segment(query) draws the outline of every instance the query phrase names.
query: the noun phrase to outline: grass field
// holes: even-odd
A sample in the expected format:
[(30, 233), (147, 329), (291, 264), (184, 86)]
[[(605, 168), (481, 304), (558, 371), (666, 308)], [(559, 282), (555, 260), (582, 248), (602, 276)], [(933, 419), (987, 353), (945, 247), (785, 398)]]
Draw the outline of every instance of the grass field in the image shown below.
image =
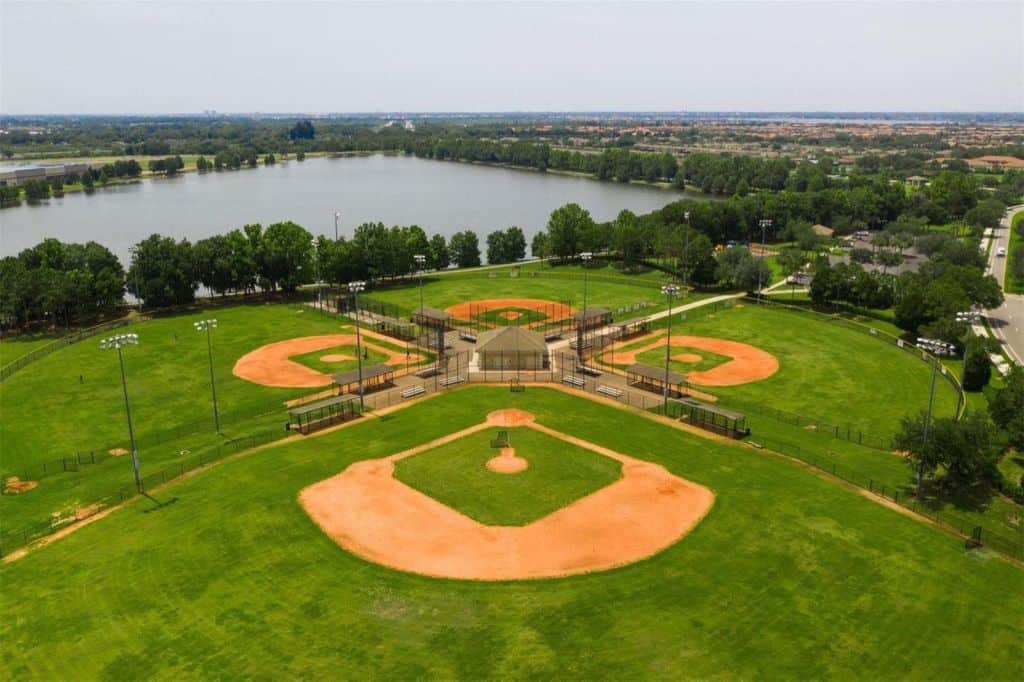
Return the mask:
[(36, 334), (11, 337), (0, 341), (0, 366), (5, 365), (37, 349), (59, 340), (60, 335), (50, 334)]
[[(673, 345), (669, 365), (671, 370), (683, 374), (690, 372), (707, 370), (726, 362), (730, 358), (709, 351)], [(642, 352), (637, 355), (637, 362), (657, 367), (663, 367), (665, 359), (665, 347)], [(688, 354), (700, 356), (700, 360), (692, 362), (684, 362), (673, 359), (671, 357)], [(622, 350), (633, 350), (631, 346), (624, 346)], [(641, 342), (632, 346), (641, 347), (645, 343)], [(616, 352), (620, 351), (616, 347)]]
[[(234, 377), (231, 370), (238, 357), (264, 344), (293, 337), (329, 333), (345, 333), (338, 321), (301, 305), (256, 305), (216, 309), (219, 326), (213, 333), (214, 367), (223, 433), (214, 433), (205, 338), (193, 330), (192, 321), (210, 314), (176, 316), (139, 323), (118, 330), (138, 332), (141, 344), (124, 350), (126, 374), (143, 475), (162, 470), (189, 455), (196, 456), (233, 438), (282, 429), (284, 400), (312, 393), (314, 389), (283, 389), (260, 386)], [(99, 351), (99, 336), (60, 349), (11, 376), (0, 385), (0, 474), (15, 474), (25, 480), (35, 480), (41, 463), (90, 452), (101, 456), (114, 447), (129, 448), (116, 353)], [(51, 516), (88, 503), (132, 482), (130, 457), (122, 457), (39, 478), (39, 487), (25, 494), (0, 496), (3, 532), (15, 532), (25, 524), (35, 525)]]
[[(429, 276), (424, 278), (423, 293), (425, 305), (443, 309), (458, 303), (475, 300), (501, 298), (531, 298), (568, 303), (578, 308), (582, 307), (584, 269), (577, 266), (552, 266), (539, 262), (526, 262), (517, 270), (505, 268), (472, 272)], [(603, 306), (615, 310), (620, 307), (637, 304), (648, 304), (641, 309), (619, 316), (623, 320), (666, 308), (666, 303), (659, 289), (665, 274), (654, 270), (638, 274), (625, 274), (610, 266), (586, 268), (587, 278), (588, 306)], [(419, 289), (417, 280), (410, 280), (407, 286), (368, 290), (367, 295), (374, 299), (396, 305), (406, 313), (419, 306)], [(696, 300), (703, 295), (689, 294), (687, 301)]]
[[(356, 346), (354, 344), (334, 347), (292, 357), (293, 361), (320, 372), (328, 374), (349, 371), (358, 367), (358, 362)], [(365, 365), (383, 364), (387, 359), (387, 355), (368, 348), (363, 349)], [(320, 358), (332, 354), (336, 354), (351, 357), (351, 360), (331, 361), (324, 361)]]
[[(780, 370), (768, 379), (732, 387), (699, 387), (705, 391), (719, 396), (724, 404), (737, 403), (759, 405), (804, 415), (885, 438), (894, 434), (902, 417), (927, 406), (931, 373), (927, 366), (912, 355), (868, 334), (824, 322), (810, 315), (764, 306), (744, 304), (707, 315), (698, 315), (673, 323), (673, 333), (720, 338), (744, 342), (773, 354), (779, 360)], [(956, 403), (955, 391), (944, 381), (939, 381), (936, 390), (936, 414), (953, 414)]]
[[(419, 677), (728, 678), (1020, 679), (1024, 672), (1024, 629), (1018, 600), (1024, 572), (984, 550), (966, 551), (962, 542), (769, 454), (696, 438), (635, 415), (542, 388), (515, 395), (499, 388), (471, 387), (316, 438), (309, 438), (230, 461), (157, 494), (175, 502), (148, 514), (149, 504), (137, 503), (19, 561), (0, 566), (0, 652), (10, 676), (70, 679), (293, 677), (400, 678)], [(381, 457), (480, 421), (487, 412), (504, 406), (529, 409), (541, 424), (668, 467), (672, 472), (714, 489), (717, 499), (712, 511), (684, 540), (648, 560), (616, 570), (567, 579), (486, 584), (431, 579), (389, 570), (347, 554), (323, 534), (296, 503), (298, 491), (362, 458)]]
[[(571, 445), (547, 435), (527, 428), (495, 429), (475, 433), (442, 446), (397, 462), (395, 466), (395, 478), (484, 524), (520, 526), (530, 523), (621, 478), (621, 465), (616, 461), (587, 449)], [(507, 431), (516, 455), (529, 461), (528, 469), (515, 474), (499, 474), (486, 469), (486, 462), (501, 451), (490, 448), (490, 441), (502, 430)]]

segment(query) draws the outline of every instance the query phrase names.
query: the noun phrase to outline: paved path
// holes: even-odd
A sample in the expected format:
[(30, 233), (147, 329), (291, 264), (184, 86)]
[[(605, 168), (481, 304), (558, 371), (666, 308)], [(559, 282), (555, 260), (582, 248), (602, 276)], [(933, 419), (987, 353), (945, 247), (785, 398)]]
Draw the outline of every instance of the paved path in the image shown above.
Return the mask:
[[(997, 339), (1001, 341), (1008, 355), (1019, 364), (1024, 364), (1024, 295), (1005, 293), (1005, 301), (1002, 306), (986, 313), (989, 325)], [(1020, 212), (1024, 212), (1024, 205), (1009, 207), (999, 226), (995, 229), (989, 256), (988, 270), (1003, 286), (1009, 253), (1005, 256), (998, 256), (997, 252), (1000, 247), (1009, 250), (1009, 232), (1013, 216)]]

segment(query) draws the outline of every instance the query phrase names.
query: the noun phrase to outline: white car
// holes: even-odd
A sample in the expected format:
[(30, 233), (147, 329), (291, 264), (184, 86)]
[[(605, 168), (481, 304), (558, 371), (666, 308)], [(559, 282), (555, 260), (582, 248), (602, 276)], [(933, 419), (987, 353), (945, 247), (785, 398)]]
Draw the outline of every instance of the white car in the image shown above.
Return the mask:
[(998, 247), (996, 253), (997, 257), (1005, 257), (1006, 255), (1006, 248), (1004, 247)]

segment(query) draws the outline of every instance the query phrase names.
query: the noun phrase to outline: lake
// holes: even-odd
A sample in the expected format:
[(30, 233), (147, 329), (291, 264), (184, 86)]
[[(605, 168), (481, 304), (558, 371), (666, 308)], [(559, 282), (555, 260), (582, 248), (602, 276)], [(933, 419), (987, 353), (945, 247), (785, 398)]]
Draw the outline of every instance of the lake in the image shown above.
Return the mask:
[(477, 232), (483, 252), (487, 233), (516, 224), (530, 237), (545, 226), (552, 210), (572, 201), (584, 207), (599, 221), (611, 220), (622, 208), (645, 213), (688, 195), (681, 191), (597, 181), (593, 179), (400, 156), (375, 155), (363, 157), (317, 158), (237, 171), (196, 173), (98, 189), (91, 196), (79, 191), (41, 203), (0, 210), (0, 255), (12, 255), (51, 236), (66, 242), (97, 241), (109, 247), (127, 264), (129, 246), (154, 233), (195, 241), (249, 223), (269, 224), (291, 219), (316, 234), (334, 235), (334, 211), (340, 211), (339, 234), (350, 237), (355, 225), (378, 220), (389, 226), (419, 224), (427, 233), (448, 235), (468, 228)]

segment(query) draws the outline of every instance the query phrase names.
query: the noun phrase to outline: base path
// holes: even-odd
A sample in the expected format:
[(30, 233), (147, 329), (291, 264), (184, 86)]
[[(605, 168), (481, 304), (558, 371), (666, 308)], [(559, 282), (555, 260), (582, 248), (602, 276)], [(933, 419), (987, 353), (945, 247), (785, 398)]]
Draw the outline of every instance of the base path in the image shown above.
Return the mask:
[[(766, 379), (776, 373), (779, 368), (778, 360), (769, 353), (749, 344), (717, 338), (679, 335), (673, 335), (671, 342), (672, 347), (682, 347), (703, 350), (729, 357), (730, 360), (708, 370), (687, 373), (687, 383), (704, 386), (733, 386)], [(653, 339), (650, 343), (628, 350), (618, 350), (600, 355), (599, 362), (612, 365), (627, 365), (636, 363), (639, 354), (665, 346), (666, 338), (665, 333), (659, 332), (646, 337), (642, 337), (630, 343), (642, 343), (648, 339)], [(672, 356), (681, 360), (682, 356)]]
[[(303, 489), (298, 498), (313, 520), (343, 548), (367, 560), (400, 570), (436, 577), (487, 581), (559, 577), (614, 568), (645, 559), (679, 541), (709, 512), (715, 497), (710, 490), (669, 473), (664, 467), (625, 455), (536, 424), (528, 412), (504, 410), (489, 414), (486, 422), (391, 456), (352, 464), (342, 473)], [(487, 428), (514, 424), (522, 425), (621, 462), (623, 478), (526, 526), (486, 526), (393, 478), (394, 462)]]
[[(234, 366), (233, 374), (238, 377), (263, 386), (294, 388), (311, 388), (328, 386), (333, 383), (333, 377), (290, 360), (294, 356), (341, 346), (356, 346), (356, 336), (351, 334), (336, 334), (295, 338), (265, 345), (241, 357)], [(364, 333), (362, 343), (364, 347), (387, 356), (386, 364), (397, 366), (420, 362), (424, 357), (416, 352), (408, 354), (378, 345), (364, 338), (373, 334)]]

